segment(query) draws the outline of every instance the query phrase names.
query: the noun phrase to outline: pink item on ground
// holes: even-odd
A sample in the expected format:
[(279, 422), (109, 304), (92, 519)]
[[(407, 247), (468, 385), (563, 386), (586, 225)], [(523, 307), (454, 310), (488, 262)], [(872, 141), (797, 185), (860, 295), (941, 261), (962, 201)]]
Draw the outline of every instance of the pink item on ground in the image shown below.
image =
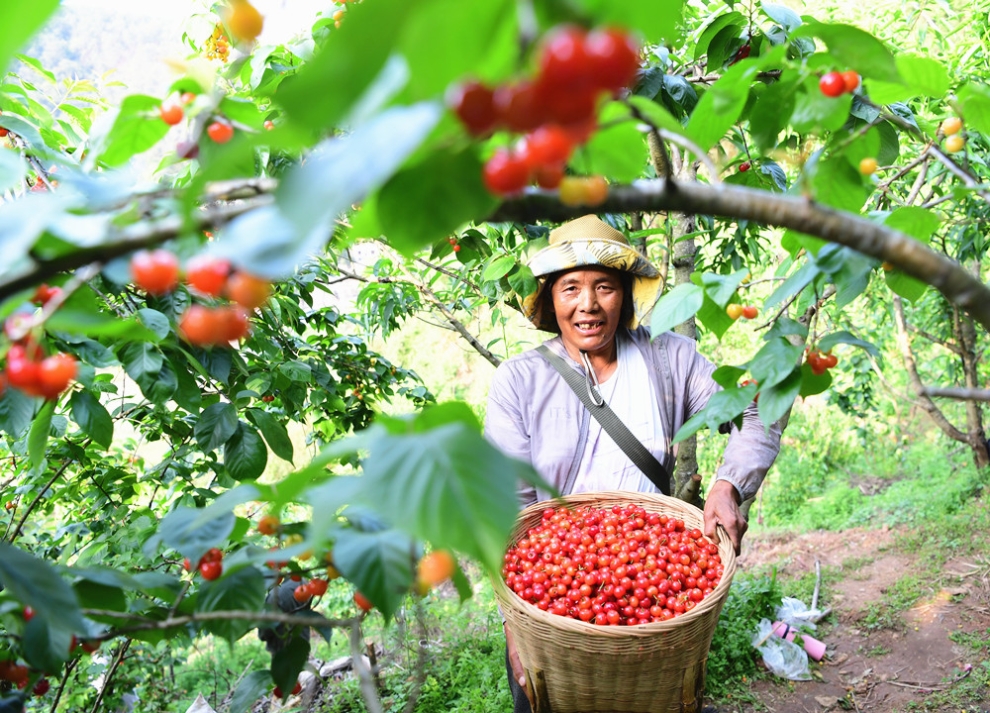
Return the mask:
[[(822, 659), (826, 650), (826, 645), (822, 642), (809, 636), (809, 635), (802, 633), (801, 636), (803, 647), (810, 656), (818, 662)], [(782, 622), (773, 622), (773, 633), (792, 642), (798, 630)]]

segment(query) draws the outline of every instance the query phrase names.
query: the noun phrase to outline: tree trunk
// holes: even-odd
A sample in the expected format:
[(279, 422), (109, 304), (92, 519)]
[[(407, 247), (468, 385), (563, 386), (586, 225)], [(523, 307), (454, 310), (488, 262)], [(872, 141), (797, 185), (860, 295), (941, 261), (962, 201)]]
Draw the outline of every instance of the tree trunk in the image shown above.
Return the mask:
[[(977, 373), (977, 340), (975, 328), (972, 320), (958, 309), (954, 308), (954, 325), (957, 341), (960, 347), (966, 388), (976, 390), (980, 388)], [(982, 421), (982, 409), (980, 404), (973, 400), (965, 400), (968, 442), (973, 452), (974, 463), (978, 469), (986, 468), (990, 463), (990, 454), (988, 454), (987, 443)]]

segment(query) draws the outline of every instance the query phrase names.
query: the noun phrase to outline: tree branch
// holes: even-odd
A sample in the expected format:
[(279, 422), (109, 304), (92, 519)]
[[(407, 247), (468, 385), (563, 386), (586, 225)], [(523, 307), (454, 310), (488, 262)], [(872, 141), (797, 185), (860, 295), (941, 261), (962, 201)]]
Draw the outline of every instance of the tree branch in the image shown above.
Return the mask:
[(210, 621), (247, 621), (266, 623), (281, 623), (305, 627), (322, 628), (341, 628), (350, 626), (354, 620), (349, 618), (342, 620), (272, 611), (227, 610), (197, 613), (183, 616), (170, 616), (161, 620), (155, 620), (139, 615), (116, 611), (83, 608), (79, 611), (85, 616), (135, 621), (139, 623), (117, 629), (100, 636), (90, 637), (94, 640), (108, 640), (117, 636), (137, 631), (162, 630), (181, 627), (191, 623)]
[(990, 391), (974, 389), (953, 387), (925, 387), (923, 390), (923, 395), (929, 397), (939, 397), (960, 400), (990, 402)]
[(450, 324), (479, 354), (496, 367), (501, 363), (501, 359), (492, 353), (483, 345), (476, 338), (454, 315), (429, 287), (424, 284), (420, 284), (416, 286), (432, 305), (437, 308)]
[[(698, 183), (679, 183), (671, 185), (657, 179), (613, 188), (605, 202), (595, 208), (596, 212), (609, 213), (676, 211), (720, 216), (725, 218), (751, 220), (768, 225), (789, 228), (849, 247), (874, 258), (891, 263), (906, 273), (935, 287), (950, 301), (962, 307), (990, 331), (990, 290), (960, 265), (934, 251), (922, 242), (863, 218), (812, 202), (806, 199), (726, 184), (715, 186)], [(562, 222), (588, 213), (588, 206), (566, 206), (560, 203), (555, 193), (535, 190), (505, 202), (486, 220), (528, 222), (538, 219)]]

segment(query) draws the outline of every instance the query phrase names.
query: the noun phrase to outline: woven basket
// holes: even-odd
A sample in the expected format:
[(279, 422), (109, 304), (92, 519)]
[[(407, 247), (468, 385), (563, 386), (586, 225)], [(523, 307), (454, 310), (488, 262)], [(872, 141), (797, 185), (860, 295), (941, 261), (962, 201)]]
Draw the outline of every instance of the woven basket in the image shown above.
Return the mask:
[[(735, 554), (727, 536), (722, 530), (718, 549), (725, 570), (718, 586), (693, 609), (668, 621), (636, 626), (600, 626), (545, 612), (516, 595), (500, 576), (493, 579), (494, 591), (515, 641), (536, 713), (695, 713), (701, 711), (707, 658), (711, 640), (735, 570)], [(611, 491), (564, 496), (563, 501), (574, 507), (590, 506), (600, 508), (631, 504), (684, 520), (686, 528), (703, 528), (703, 513), (697, 508), (673, 497), (622, 491)], [(560, 506), (561, 500), (547, 500), (530, 506), (520, 514), (511, 538), (512, 545), (541, 520), (543, 509)]]

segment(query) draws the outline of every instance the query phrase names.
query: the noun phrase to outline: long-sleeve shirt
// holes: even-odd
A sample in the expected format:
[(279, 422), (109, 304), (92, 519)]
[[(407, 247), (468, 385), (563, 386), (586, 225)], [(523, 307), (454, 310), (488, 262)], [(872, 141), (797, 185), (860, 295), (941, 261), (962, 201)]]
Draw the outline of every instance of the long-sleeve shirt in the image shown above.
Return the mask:
[[(506, 454), (530, 463), (544, 480), (563, 494), (573, 492), (586, 447), (592, 417), (577, 395), (548, 361), (534, 349), (503, 362), (497, 369), (490, 388), (485, 425), (485, 436)], [(711, 377), (715, 367), (698, 352), (694, 340), (668, 332), (653, 341), (647, 327), (634, 330), (619, 329), (616, 339), (627, 339), (640, 350), (647, 364), (650, 384), (643, 387), (655, 390), (663, 436), (649, 449), (670, 473), (674, 469), (675, 451), (670, 442), (685, 421), (704, 408), (711, 396), (721, 388)], [(731, 481), (743, 499), (754, 496), (779, 451), (780, 427), (775, 423), (766, 431), (759, 418), (755, 404), (751, 404), (743, 414), (742, 429), (732, 427), (716, 479)], [(519, 493), (522, 506), (551, 496), (524, 484)], [(545, 343), (548, 347), (583, 373), (582, 367), (568, 356), (562, 340), (558, 337)]]

